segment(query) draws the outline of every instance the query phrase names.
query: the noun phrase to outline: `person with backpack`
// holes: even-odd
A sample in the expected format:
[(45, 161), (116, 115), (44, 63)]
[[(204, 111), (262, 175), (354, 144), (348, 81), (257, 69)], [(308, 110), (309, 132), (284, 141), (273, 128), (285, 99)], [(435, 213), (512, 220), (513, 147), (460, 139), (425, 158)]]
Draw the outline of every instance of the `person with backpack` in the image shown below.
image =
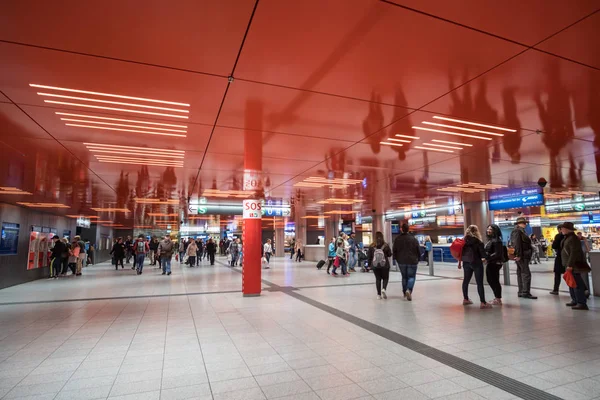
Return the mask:
[(485, 297), (484, 282), (483, 284), (484, 267), (483, 263), (486, 255), (480, 232), (476, 225), (470, 225), (465, 232), (464, 240), (464, 244), (458, 266), (459, 269), (463, 268), (464, 273), (464, 277), (462, 285), (463, 297), (463, 305), (468, 305), (473, 304), (468, 295), (468, 290), (471, 280), (474, 274), (476, 280), (478, 293), (480, 298), (480, 309), (489, 309), (493, 306), (485, 301)]
[(387, 295), (386, 292), (389, 279), (390, 266), (389, 259), (392, 255), (392, 251), (389, 246), (384, 240), (383, 233), (379, 231), (375, 233), (375, 241), (370, 246), (368, 250), (368, 265), (374, 272), (376, 278), (377, 300), (387, 299)]
[(133, 245), (133, 250), (135, 254), (134, 264), (134, 268), (135, 268), (138, 275), (142, 274), (145, 257), (149, 250), (149, 245), (145, 240), (144, 235), (140, 234), (136, 240)]
[(162, 275), (171, 275), (171, 260), (174, 250), (174, 245), (169, 235), (166, 235), (163, 241), (160, 242), (159, 247), (159, 253), (161, 260), (161, 265), (163, 270)]
[(412, 301), (412, 294), (416, 278), (416, 273), (421, 254), (420, 245), (418, 241), (413, 235), (409, 233), (409, 226), (405, 222), (401, 227), (401, 234), (396, 237), (393, 244), (393, 252), (394, 258), (402, 274), (402, 283), (404, 296), (408, 301)]
[(336, 255), (336, 245), (335, 247), (336, 239), (332, 238), (328, 246), (328, 261), (327, 274), (328, 276), (330, 274), (330, 270), (332, 267), (334, 263)]
[(533, 254), (533, 249), (531, 239), (525, 232), (527, 221), (524, 217), (518, 217), (515, 224), (515, 228), (511, 234), (511, 242), (514, 247), (514, 258), (517, 268), (518, 298), (536, 299), (538, 298), (530, 293), (532, 275), (529, 267)]
[(500, 272), (502, 269), (504, 261), (505, 262), (509, 260), (505, 259), (504, 247), (502, 240), (502, 234), (498, 225), (492, 224), (487, 227), (486, 231), (487, 239), (488, 239), (485, 245), (485, 257), (487, 262), (486, 273), (487, 281), (494, 293), (495, 299), (490, 303), (493, 305), (502, 305), (502, 288), (500, 282)]

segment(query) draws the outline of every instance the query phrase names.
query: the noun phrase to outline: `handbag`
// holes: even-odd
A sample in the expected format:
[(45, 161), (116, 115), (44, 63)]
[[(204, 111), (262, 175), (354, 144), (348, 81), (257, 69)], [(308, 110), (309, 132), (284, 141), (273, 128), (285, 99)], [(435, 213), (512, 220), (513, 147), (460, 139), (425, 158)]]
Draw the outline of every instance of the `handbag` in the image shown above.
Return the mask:
[(338, 256), (336, 256), (334, 260), (334, 263), (333, 264), (336, 268), (340, 266), (340, 260)]
[(571, 288), (576, 288), (577, 286), (577, 284), (571, 270), (565, 270), (567, 271), (563, 274), (563, 278), (568, 286)]

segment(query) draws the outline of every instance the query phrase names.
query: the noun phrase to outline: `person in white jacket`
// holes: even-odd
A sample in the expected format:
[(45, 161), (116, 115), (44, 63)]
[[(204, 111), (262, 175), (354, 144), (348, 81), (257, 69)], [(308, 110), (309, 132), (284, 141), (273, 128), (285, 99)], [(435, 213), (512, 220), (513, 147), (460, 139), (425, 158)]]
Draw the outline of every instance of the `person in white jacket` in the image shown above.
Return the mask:
[(272, 254), (272, 250), (271, 239), (267, 239), (266, 243), (264, 244), (263, 249), (264, 256), (268, 264), (270, 263), (270, 258)]

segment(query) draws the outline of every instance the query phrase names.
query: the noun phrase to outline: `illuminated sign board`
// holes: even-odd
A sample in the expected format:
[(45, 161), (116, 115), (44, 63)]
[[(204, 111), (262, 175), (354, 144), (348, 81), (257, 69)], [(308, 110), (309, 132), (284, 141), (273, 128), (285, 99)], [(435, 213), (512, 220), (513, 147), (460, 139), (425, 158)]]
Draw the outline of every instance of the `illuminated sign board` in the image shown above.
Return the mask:
[(499, 190), (490, 193), (488, 204), (490, 210), (498, 210), (536, 206), (540, 206), (544, 204), (544, 200), (542, 188), (538, 187), (528, 187), (526, 188), (511, 188)]

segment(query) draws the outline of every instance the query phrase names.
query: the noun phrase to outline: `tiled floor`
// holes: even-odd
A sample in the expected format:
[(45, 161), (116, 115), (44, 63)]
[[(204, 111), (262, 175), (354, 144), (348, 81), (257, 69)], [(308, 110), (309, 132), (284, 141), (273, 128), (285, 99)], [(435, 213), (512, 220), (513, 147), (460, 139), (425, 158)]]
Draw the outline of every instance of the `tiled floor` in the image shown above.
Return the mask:
[[(241, 297), (241, 274), (222, 265), (192, 269), (175, 266), (173, 276), (163, 276), (148, 265), (141, 277), (128, 270), (116, 271), (106, 264), (85, 268), (83, 277), (37, 281), (0, 291), (0, 303), (38, 301), (42, 303), (0, 305), (0, 398), (5, 399), (308, 399), (511, 399), (515, 396), (418, 351), (413, 350), (327, 310), (331, 307), (422, 344), (432, 347), (481, 367), (481, 371), (493, 371), (547, 393), (547, 398), (600, 399), (600, 316), (592, 299), (590, 312), (575, 312), (564, 307), (567, 296), (554, 297), (540, 290), (538, 301), (517, 299), (515, 287), (505, 287), (505, 307), (488, 310), (461, 306), (460, 281), (419, 275), (413, 303), (406, 302), (400, 293), (399, 275), (393, 271), (386, 302), (376, 300), (372, 274), (355, 273), (349, 278), (330, 278), (309, 263), (296, 264), (278, 259), (263, 274), (266, 289), (260, 298)], [(291, 293), (285, 286), (299, 288)]]

